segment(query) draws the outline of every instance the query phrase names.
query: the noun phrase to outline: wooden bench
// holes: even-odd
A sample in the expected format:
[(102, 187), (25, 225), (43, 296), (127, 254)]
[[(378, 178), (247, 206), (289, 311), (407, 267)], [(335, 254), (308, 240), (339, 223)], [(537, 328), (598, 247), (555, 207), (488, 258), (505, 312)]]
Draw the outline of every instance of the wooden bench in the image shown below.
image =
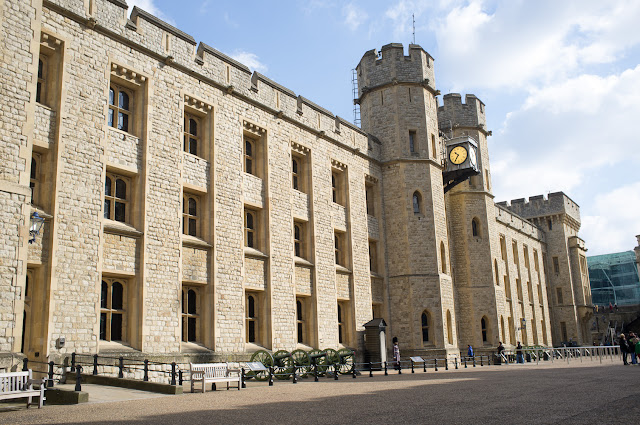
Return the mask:
[(202, 392), (206, 392), (206, 384), (209, 383), (226, 382), (228, 391), (230, 382), (237, 382), (237, 387), (240, 391), (241, 382), (240, 369), (233, 369), (229, 368), (227, 363), (212, 363), (198, 364), (190, 363), (191, 392), (194, 392), (195, 383), (199, 381), (202, 385)]
[[(39, 397), (38, 407), (42, 408), (45, 398), (44, 394), (45, 390), (45, 379), (37, 380), (32, 379), (32, 370), (27, 371), (0, 373), (0, 400), (8, 399), (21, 398), (25, 397), (28, 398), (27, 404), (27, 408), (34, 404), (32, 400), (34, 396)], [(33, 389), (33, 383), (40, 384), (40, 389)]]

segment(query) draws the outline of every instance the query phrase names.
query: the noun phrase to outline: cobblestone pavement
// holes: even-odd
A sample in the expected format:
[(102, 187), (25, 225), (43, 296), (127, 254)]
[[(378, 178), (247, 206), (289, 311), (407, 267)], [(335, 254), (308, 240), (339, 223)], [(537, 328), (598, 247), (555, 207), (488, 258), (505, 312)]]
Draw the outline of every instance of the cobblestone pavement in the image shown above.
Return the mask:
[(471, 424), (498, 423), (502, 424), (519, 423), (529, 424), (548, 423), (576, 424), (597, 423), (603, 424), (636, 423), (640, 413), (640, 367), (608, 363), (587, 362), (583, 363), (553, 363), (482, 367), (423, 373), (420, 368), (414, 375), (405, 369), (402, 375), (392, 372), (386, 377), (379, 374), (371, 378), (366, 374), (354, 379), (349, 376), (341, 376), (339, 382), (324, 377), (317, 383), (305, 378), (295, 385), (288, 381), (277, 381), (272, 388), (265, 383), (249, 382), (248, 387), (240, 391), (231, 389), (212, 392), (106, 402), (69, 406), (46, 406), (42, 409), (0, 411), (0, 424), (73, 423), (96, 424), (163, 424), (184, 423), (189, 425), (204, 423), (260, 424), (264, 423), (337, 424), (371, 423), (392, 424), (396, 423)]

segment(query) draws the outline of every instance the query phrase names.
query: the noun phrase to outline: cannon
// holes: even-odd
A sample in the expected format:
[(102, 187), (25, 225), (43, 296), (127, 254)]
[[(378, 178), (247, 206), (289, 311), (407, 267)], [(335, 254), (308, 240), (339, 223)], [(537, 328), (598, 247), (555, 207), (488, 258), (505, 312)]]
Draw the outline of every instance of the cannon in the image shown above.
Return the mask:
[(285, 350), (280, 350), (273, 353), (274, 365), (274, 370), (275, 378), (279, 380), (284, 380), (288, 379), (292, 376), (294, 369), (294, 360), (291, 353)]
[(301, 349), (297, 349), (292, 352), (291, 355), (293, 359), (295, 365), (298, 369), (298, 376), (302, 378), (306, 377), (312, 370), (312, 366), (311, 359), (308, 353)]
[(353, 350), (347, 348), (343, 348), (337, 351), (339, 358), (339, 368), (338, 366), (339, 373), (344, 375), (352, 373), (352, 369), (354, 365), (355, 353)]
[(327, 355), (326, 351), (315, 349), (310, 351), (309, 351), (308, 355), (311, 361), (313, 372), (316, 376), (315, 375), (316, 380), (318, 376), (323, 376), (326, 372), (328, 368)]
[[(251, 357), (251, 362), (260, 362), (268, 369), (274, 365), (274, 360), (272, 354), (265, 350), (257, 350)], [(248, 379), (254, 378), (259, 381), (267, 381), (269, 378), (269, 373), (264, 371), (260, 372), (249, 371), (246, 376), (247, 380)]]

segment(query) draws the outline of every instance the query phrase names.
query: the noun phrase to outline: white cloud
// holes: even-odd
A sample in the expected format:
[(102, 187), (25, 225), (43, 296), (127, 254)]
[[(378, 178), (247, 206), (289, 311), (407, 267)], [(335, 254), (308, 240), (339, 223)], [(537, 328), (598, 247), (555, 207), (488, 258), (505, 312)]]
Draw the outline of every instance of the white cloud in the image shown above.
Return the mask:
[(136, 6), (141, 9), (153, 15), (175, 27), (177, 26), (174, 19), (167, 15), (162, 12), (155, 4), (154, 0), (126, 0), (129, 7), (128, 12), (130, 14), (134, 6)]
[(204, 0), (201, 4), (199, 9), (199, 13), (202, 15), (206, 14), (208, 11), (208, 7), (209, 5), (211, 0)]
[(260, 61), (257, 55), (253, 53), (240, 50), (236, 50), (233, 54), (229, 55), (234, 59), (244, 64), (253, 70), (258, 71), (264, 74), (268, 69), (268, 67)]
[(640, 191), (640, 180), (626, 185), (622, 186), (608, 193), (603, 193), (596, 196), (592, 203), (592, 210), (589, 215), (583, 214), (581, 235), (586, 242), (588, 247), (597, 247), (590, 250), (588, 255), (594, 255), (631, 250), (635, 247), (636, 240), (634, 236), (640, 233)]
[(342, 12), (344, 19), (344, 24), (352, 31), (356, 31), (360, 25), (364, 23), (368, 18), (368, 16), (364, 10), (357, 6), (353, 3), (349, 3), (343, 7)]

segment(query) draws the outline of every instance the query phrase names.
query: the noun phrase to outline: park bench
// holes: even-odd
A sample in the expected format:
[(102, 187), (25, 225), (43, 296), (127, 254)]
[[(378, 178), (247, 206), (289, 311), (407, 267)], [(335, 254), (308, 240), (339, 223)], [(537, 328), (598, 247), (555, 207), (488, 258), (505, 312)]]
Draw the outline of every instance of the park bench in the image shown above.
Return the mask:
[[(32, 400), (34, 396), (39, 397), (38, 407), (41, 408), (45, 399), (44, 393), (45, 391), (45, 387), (44, 383), (45, 379), (37, 380), (32, 379), (32, 370), (27, 371), (0, 373), (0, 400), (8, 399), (21, 398), (25, 397), (28, 398), (27, 404), (27, 408), (34, 404)], [(40, 389), (33, 389), (33, 383), (40, 384)]]
[(194, 392), (195, 383), (199, 381), (202, 385), (202, 392), (206, 392), (206, 384), (209, 383), (227, 382), (227, 391), (231, 382), (237, 382), (237, 387), (239, 391), (241, 384), (240, 370), (229, 368), (227, 363), (208, 363), (198, 364), (190, 363), (191, 392)]

